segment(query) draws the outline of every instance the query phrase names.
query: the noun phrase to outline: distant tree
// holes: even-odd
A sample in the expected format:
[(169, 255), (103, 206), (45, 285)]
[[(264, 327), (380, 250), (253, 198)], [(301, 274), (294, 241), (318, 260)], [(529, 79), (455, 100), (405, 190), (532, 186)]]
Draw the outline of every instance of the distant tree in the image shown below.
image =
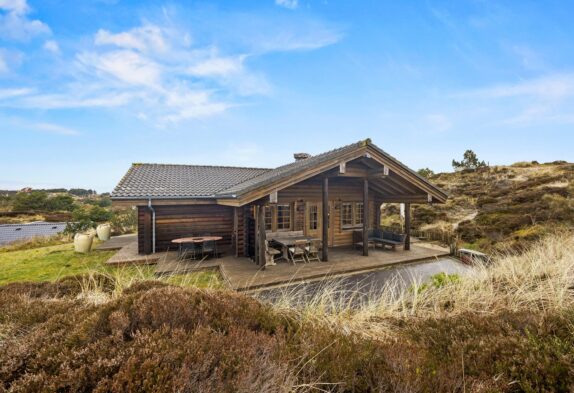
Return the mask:
[(68, 192), (69, 194), (81, 197), (90, 196), (96, 194), (95, 190), (87, 189), (75, 188), (77, 189), (70, 189)]
[(97, 205), (104, 208), (106, 207), (110, 207), (112, 204), (111, 198), (107, 197), (105, 197), (98, 200)]
[(61, 194), (63, 195), (58, 195), (48, 198), (46, 202), (46, 210), (51, 211), (69, 211), (69, 212), (73, 211), (75, 207), (74, 199), (71, 195), (65, 194)]
[(30, 192), (20, 192), (15, 195), (13, 204), (12, 209), (14, 211), (40, 211), (46, 209), (47, 197), (47, 193), (42, 191), (32, 191)]
[(426, 178), (429, 178), (435, 174), (434, 171), (428, 168), (422, 168), (417, 171), (417, 173), (420, 175)]
[(461, 161), (452, 160), (452, 165), (455, 170), (468, 169), (476, 169), (481, 167), (485, 167), (488, 165), (484, 161), (480, 161), (475, 153), (471, 150), (466, 150), (463, 156), (463, 160)]

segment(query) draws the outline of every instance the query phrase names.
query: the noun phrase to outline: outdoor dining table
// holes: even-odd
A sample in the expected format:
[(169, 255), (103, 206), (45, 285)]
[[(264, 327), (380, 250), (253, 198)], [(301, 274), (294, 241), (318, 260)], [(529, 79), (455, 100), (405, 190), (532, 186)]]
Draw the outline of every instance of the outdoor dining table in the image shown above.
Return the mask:
[(178, 257), (181, 257), (182, 244), (197, 243), (202, 243), (206, 241), (214, 241), (215, 249), (215, 254), (217, 257), (217, 241), (222, 240), (222, 236), (200, 236), (196, 237), (189, 237), (173, 239), (171, 242), (178, 245)]
[(288, 251), (289, 247), (295, 246), (295, 242), (303, 240), (310, 242), (315, 241), (320, 239), (312, 237), (306, 236), (286, 236), (284, 237), (274, 237), (269, 240), (273, 240), (272, 241), (281, 245), (282, 251), (282, 255), (280, 259), (284, 259), (287, 261), (289, 260), (289, 256)]

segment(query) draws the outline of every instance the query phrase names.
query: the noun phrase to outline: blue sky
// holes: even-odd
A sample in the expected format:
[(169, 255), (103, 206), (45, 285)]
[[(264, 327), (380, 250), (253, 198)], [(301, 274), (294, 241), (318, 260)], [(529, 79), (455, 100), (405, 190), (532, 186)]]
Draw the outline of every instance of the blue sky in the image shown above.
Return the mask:
[(182, 2), (93, 0), (73, 1), (0, 0), (0, 188), (41, 187), (87, 187), (103, 192), (111, 190), (132, 162), (186, 163), (272, 167), (291, 161), (293, 152), (316, 153), (367, 138), (414, 169), (427, 166), (437, 171), (450, 170), (450, 162), (470, 147), (485, 161), (502, 164), (525, 160), (550, 161), (560, 159), (574, 161), (574, 3), (568, 1), (353, 1), (339, 0), (186, 1)]

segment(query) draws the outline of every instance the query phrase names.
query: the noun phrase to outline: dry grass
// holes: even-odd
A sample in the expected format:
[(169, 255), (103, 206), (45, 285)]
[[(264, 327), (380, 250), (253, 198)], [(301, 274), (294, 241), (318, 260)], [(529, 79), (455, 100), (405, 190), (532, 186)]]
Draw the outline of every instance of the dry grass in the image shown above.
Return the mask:
[(381, 290), (366, 296), (360, 291), (346, 292), (337, 281), (329, 280), (311, 295), (306, 296), (308, 302), (301, 303), (303, 287), (286, 287), (272, 303), (276, 311), (289, 313), (295, 310), (303, 320), (310, 320), (318, 324), (326, 324), (338, 330), (358, 333), (376, 338), (389, 337), (397, 320), (407, 321), (453, 317), (469, 313), (493, 315), (503, 312), (533, 311), (538, 312), (560, 312), (574, 306), (574, 235), (569, 231), (545, 237), (522, 254), (510, 251), (495, 256), (489, 266), (477, 265), (471, 272), (455, 282), (448, 282), (440, 286), (430, 286), (414, 280), (409, 290), (404, 290), (405, 282), (391, 279)]

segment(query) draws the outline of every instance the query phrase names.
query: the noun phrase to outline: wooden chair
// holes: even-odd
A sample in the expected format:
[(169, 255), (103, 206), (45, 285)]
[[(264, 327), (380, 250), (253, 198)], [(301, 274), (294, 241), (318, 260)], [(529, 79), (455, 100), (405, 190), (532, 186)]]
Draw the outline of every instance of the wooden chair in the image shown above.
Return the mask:
[(282, 253), (281, 251), (275, 248), (271, 247), (269, 247), (269, 243), (266, 239), (265, 243), (266, 259), (266, 265), (275, 265), (275, 259), (277, 255), (281, 255)]
[(322, 241), (320, 240), (314, 240), (310, 242), (306, 248), (306, 257), (308, 262), (314, 261), (321, 262), (319, 255), (320, 249), (321, 251)]
[(308, 245), (308, 241), (304, 240), (296, 240), (293, 246), (288, 249), (290, 259), (293, 264), (300, 262), (304, 263), (308, 262), (306, 258), (306, 248)]

